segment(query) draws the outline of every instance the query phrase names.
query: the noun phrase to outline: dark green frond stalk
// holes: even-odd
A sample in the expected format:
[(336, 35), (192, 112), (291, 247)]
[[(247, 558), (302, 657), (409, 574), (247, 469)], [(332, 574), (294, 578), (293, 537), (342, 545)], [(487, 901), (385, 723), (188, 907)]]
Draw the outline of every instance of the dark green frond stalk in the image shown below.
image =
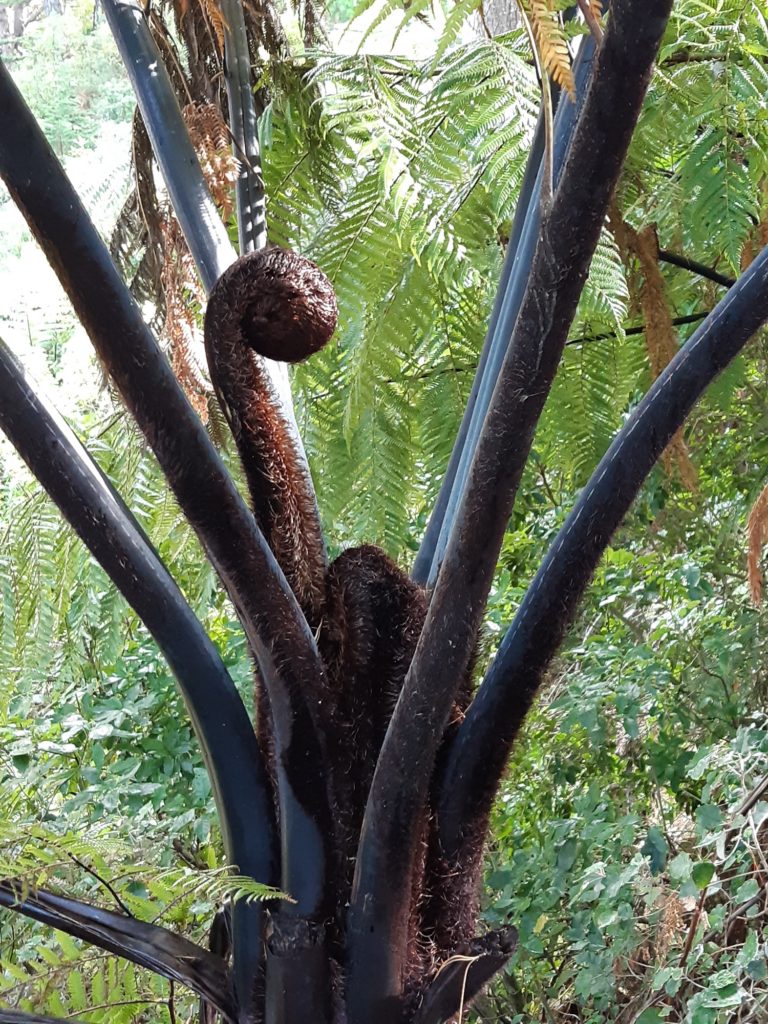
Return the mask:
[(0, 340), (0, 426), (65, 517), (150, 631), (174, 672), (202, 750), (216, 800), (228, 857), (242, 871), (271, 886), (276, 883), (276, 848), (270, 788), (245, 706), (220, 656), (138, 523), (56, 410), (38, 394), (11, 351)]
[(594, 472), (551, 547), (528, 590), (454, 742), (442, 781), (439, 813), (441, 845), (446, 856), (461, 859), (462, 846), (487, 819), (508, 753), (550, 662), (608, 543), (670, 439), (681, 427), (705, 389), (745, 345), (759, 327), (768, 320), (768, 247), (765, 248), (660, 375), (619, 433)]
[[(414, 564), (414, 578), (430, 587), (434, 585), (467, 484), (471, 464), (526, 288), (541, 223), (540, 193), (544, 172), (544, 119), (540, 118), (524, 177), (501, 277), (483, 348), (472, 388), (442, 486), (423, 541)], [(559, 180), (575, 128), (580, 107), (564, 95), (559, 98), (554, 125), (553, 163), (555, 182)], [(583, 38), (574, 66), (574, 76), (579, 104), (583, 101), (595, 58), (595, 40), (590, 36)]]
[(187, 400), (74, 190), (4, 67), (0, 63), (0, 106), (3, 110), (0, 174), (53, 266), (97, 352), (151, 446), (181, 506), (230, 594), (269, 690), (272, 707), (279, 715), (277, 762), (282, 836), (282, 872), (279, 885), (297, 900), (297, 913), (324, 915), (330, 895), (328, 888), (332, 823), (327, 766), (320, 717), (325, 709), (318, 697), (326, 678), (312, 633), (274, 557), (200, 421)]
[(42, 890), (31, 891), (20, 882), (0, 881), (0, 905), (46, 925), (64, 932), (148, 969), (161, 976), (185, 985), (204, 998), (229, 1020), (236, 1019), (228, 969), (222, 959), (178, 935), (159, 926)]
[(224, 21), (225, 57), (225, 78), (234, 153), (240, 164), (236, 188), (236, 197), (239, 245), (241, 255), (264, 248), (267, 243), (266, 208), (258, 134), (258, 124), (252, 88), (249, 50), (242, 4), (241, 0), (222, 0), (221, 9)]
[(455, 695), (470, 658), (505, 531), (536, 426), (548, 394), (649, 81), (653, 62), (670, 12), (671, 0), (618, 0), (613, 10), (567, 160), (550, 209), (544, 216), (527, 287), (471, 467), (467, 489), (453, 527), (421, 637), (380, 754), (363, 825), (349, 916), (348, 1014), (351, 1024), (390, 1024), (395, 1018), (403, 988), (409, 906), (407, 884), (415, 864), (423, 815), (437, 753)]
[[(10, 350), (0, 341), (0, 426), (63, 514), (153, 635), (176, 677), (199, 742), (212, 785), (228, 861), (241, 872), (271, 886), (278, 883), (277, 843), (271, 787), (247, 711), (218, 653), (138, 523), (55, 409), (37, 394)], [(263, 944), (261, 906), (242, 902), (235, 907), (235, 931), (240, 952), (245, 945), (256, 963)]]

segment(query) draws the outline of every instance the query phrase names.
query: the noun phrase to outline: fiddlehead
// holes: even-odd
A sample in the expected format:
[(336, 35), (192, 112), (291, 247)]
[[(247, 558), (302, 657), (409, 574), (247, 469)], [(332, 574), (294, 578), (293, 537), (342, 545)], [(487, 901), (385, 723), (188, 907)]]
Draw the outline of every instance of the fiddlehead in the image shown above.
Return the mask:
[(211, 293), (205, 317), (205, 345), (213, 384), (235, 439), (249, 489), (254, 514), (310, 623), (316, 623), (323, 600), (326, 556), (313, 489), (297, 455), (296, 444), (279, 408), (261, 361), (262, 357), (289, 362), (301, 361), (324, 346), (335, 331), (337, 319), (336, 299), (330, 282), (314, 263), (295, 253), (273, 247), (240, 257), (218, 280)]

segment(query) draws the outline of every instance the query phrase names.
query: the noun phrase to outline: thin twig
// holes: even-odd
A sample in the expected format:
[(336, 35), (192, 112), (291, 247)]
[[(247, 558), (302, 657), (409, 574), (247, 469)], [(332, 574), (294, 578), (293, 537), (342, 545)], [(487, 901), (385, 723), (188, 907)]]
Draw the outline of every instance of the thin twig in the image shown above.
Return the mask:
[(689, 271), (730, 289), (736, 283), (736, 279), (732, 277), (721, 273), (716, 270), (688, 257), (678, 254), (666, 249), (658, 249), (658, 256), (659, 260)]
[(65, 850), (66, 855), (76, 864), (93, 877), (105, 888), (106, 888), (122, 911), (129, 917), (135, 917), (123, 901), (112, 885), (90, 866), (70, 852)]
[(169, 1015), (169, 1020), (170, 1024), (176, 1024), (176, 1017), (174, 1001), (175, 989), (174, 981), (172, 979), (169, 983), (169, 994), (167, 1004)]
[[(619, 337), (619, 332), (614, 331), (593, 335), (589, 335), (567, 340), (566, 345), (570, 346), (613, 339)], [(703, 311), (696, 313), (672, 319), (673, 326), (682, 326), (699, 322), (707, 317), (711, 311)], [(624, 329), (623, 337), (642, 335), (646, 330), (645, 323)]]
[(692, 948), (696, 930), (698, 926), (703, 910), (708, 887), (707, 885), (702, 891), (694, 912), (688, 932), (680, 960), (679, 965), (680, 971), (684, 968)]

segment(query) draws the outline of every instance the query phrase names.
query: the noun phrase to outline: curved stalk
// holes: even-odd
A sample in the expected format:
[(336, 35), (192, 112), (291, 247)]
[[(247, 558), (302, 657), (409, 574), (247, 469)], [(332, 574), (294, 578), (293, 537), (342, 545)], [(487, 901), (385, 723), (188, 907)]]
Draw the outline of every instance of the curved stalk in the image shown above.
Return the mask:
[(276, 852), (271, 789), (245, 706), (213, 642), (208, 637), (146, 535), (114, 489), (56, 410), (38, 394), (9, 348), (0, 339), (0, 427), (67, 520), (149, 630), (174, 672), (202, 751), (216, 801), (228, 860), (241, 871), (268, 885), (276, 884)]
[[(138, 523), (56, 410), (38, 394), (9, 349), (0, 340), (0, 427), (71, 525), (152, 634), (175, 675), (197, 737), (210, 778), (228, 862), (242, 873), (271, 886), (278, 883), (277, 843), (271, 786), (247, 711), (217, 651)], [(234, 926), (239, 952), (249, 951), (247, 959), (257, 964), (263, 944), (263, 908), (242, 901), (235, 907)]]
[(612, 14), (566, 164), (551, 207), (544, 218), (525, 295), (473, 461), (468, 486), (451, 535), (419, 642), (382, 747), (366, 810), (358, 853), (349, 917), (348, 1010), (351, 1024), (391, 1022), (402, 992), (409, 910), (409, 886), (435, 759), (455, 695), (469, 661), (489, 591), (498, 554), (540, 413), (551, 385), (647, 87), (653, 62), (671, 7), (671, 0), (621, 0), (612, 6)]
[(159, 926), (42, 890), (31, 891), (20, 882), (0, 881), (0, 905), (46, 925), (64, 932), (148, 969), (156, 974), (187, 986), (216, 1008), (229, 1022), (236, 1019), (229, 975), (225, 962), (220, 958), (171, 931)]
[(328, 887), (332, 825), (327, 767), (321, 721), (324, 671), (312, 633), (273, 555), (201, 423), (188, 402), (91, 221), (4, 66), (0, 65), (0, 106), (3, 110), (0, 174), (54, 268), (98, 354), (152, 448), (181, 507), (197, 533), (233, 601), (267, 686), (274, 715), (282, 848), (281, 889), (295, 897), (297, 914), (322, 914), (330, 895)]
[(541, 565), (456, 736), (441, 780), (438, 816), (441, 847), (447, 858), (459, 857), (463, 842), (485, 825), (511, 747), (543, 677), (609, 540), (629, 509), (653, 466), (707, 387), (745, 345), (759, 327), (768, 320), (768, 251), (766, 247), (659, 376), (614, 440), (588, 482)]

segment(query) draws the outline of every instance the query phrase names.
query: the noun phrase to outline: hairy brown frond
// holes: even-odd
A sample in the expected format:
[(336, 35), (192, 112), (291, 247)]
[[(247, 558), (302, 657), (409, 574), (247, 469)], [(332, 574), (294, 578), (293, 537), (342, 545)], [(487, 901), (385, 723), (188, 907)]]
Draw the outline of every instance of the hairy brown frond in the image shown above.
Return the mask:
[(575, 87), (571, 65), (570, 55), (562, 25), (558, 14), (554, 9), (553, 0), (530, 0), (530, 19), (542, 66), (558, 85), (567, 91), (572, 99), (575, 99)]
[(747, 574), (752, 602), (758, 608), (762, 604), (763, 581), (763, 575), (760, 563), (763, 548), (768, 537), (768, 483), (763, 489), (750, 510), (747, 522)]
[[(637, 300), (645, 322), (645, 339), (653, 380), (658, 377), (677, 352), (678, 348), (677, 337), (667, 299), (664, 279), (658, 263), (659, 246), (655, 225), (648, 225), (638, 232), (624, 220), (615, 206), (610, 214), (610, 225), (626, 264), (633, 258), (638, 261), (639, 275), (630, 275), (630, 292)], [(682, 432), (677, 432), (662, 456), (663, 465), (670, 475), (676, 470), (682, 485), (692, 492), (698, 490), (698, 476)]]

